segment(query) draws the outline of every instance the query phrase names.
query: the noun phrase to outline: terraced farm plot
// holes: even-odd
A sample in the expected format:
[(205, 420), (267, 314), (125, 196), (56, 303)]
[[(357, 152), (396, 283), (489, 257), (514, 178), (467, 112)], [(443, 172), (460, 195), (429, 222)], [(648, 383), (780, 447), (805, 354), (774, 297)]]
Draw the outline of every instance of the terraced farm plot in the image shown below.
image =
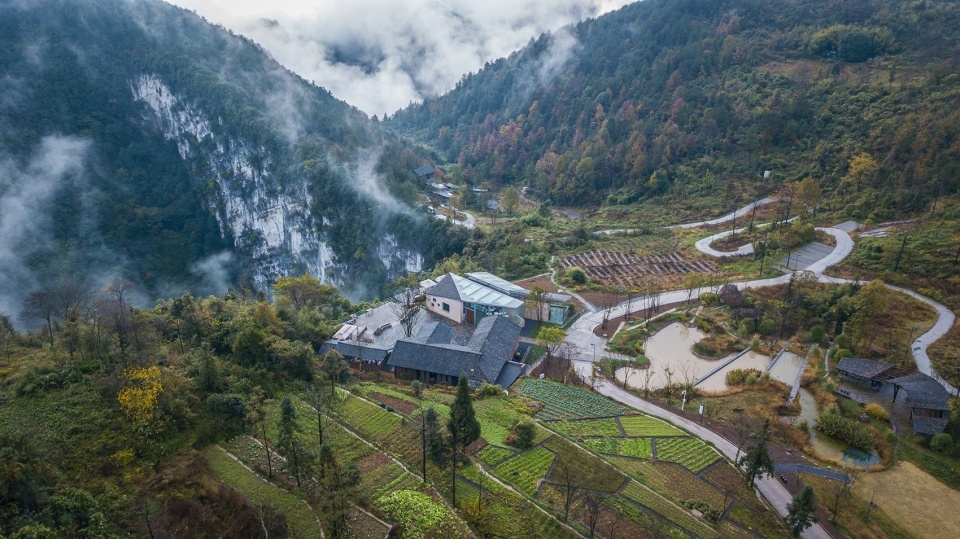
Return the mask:
[(662, 461), (675, 462), (696, 473), (702, 470), (720, 458), (718, 453), (697, 438), (685, 437), (687, 438), (658, 438), (656, 442), (657, 454), (657, 460)]
[(383, 496), (398, 490), (415, 488), (421, 482), (420, 478), (407, 472), (395, 462), (391, 460), (370, 471), (366, 471), (361, 475), (360, 492), (372, 502)]
[(565, 438), (558, 436), (553, 436), (542, 444), (557, 455), (557, 462), (548, 481), (552, 483), (558, 483), (557, 473), (564, 467), (575, 470), (580, 484), (583, 488), (597, 491), (614, 492), (625, 482), (626, 476), (604, 460), (578, 447)]
[(617, 437), (623, 436), (614, 418), (607, 418), (595, 420), (559, 421), (549, 422), (548, 427), (560, 433), (574, 437), (605, 436)]
[(517, 487), (520, 491), (531, 497), (535, 496), (539, 488), (539, 481), (545, 477), (551, 466), (555, 457), (553, 453), (543, 447), (537, 447), (508, 460), (495, 469), (496, 475)]
[(722, 489), (743, 503), (760, 512), (769, 512), (769, 510), (757, 497), (755, 493), (747, 484), (744, 475), (727, 462), (723, 462), (707, 471), (702, 476), (703, 479), (717, 487)]
[(563, 385), (552, 381), (526, 378), (521, 381), (517, 390), (519, 394), (527, 398), (535, 400), (543, 404), (543, 409), (535, 415), (542, 420), (567, 419), (581, 419), (618, 416), (628, 412), (628, 408), (591, 391), (571, 386)]
[(670, 502), (666, 499), (641, 485), (635, 481), (631, 481), (621, 492), (622, 496), (654, 511), (680, 526), (700, 537), (719, 537), (718, 533), (686, 510)]
[(306, 504), (289, 492), (283, 490), (252, 473), (215, 446), (210, 446), (203, 450), (202, 454), (215, 478), (240, 492), (245, 497), (256, 503), (266, 504), (285, 515), (292, 530), (297, 537), (314, 538), (321, 538), (321, 531), (315, 515)]
[(634, 253), (602, 250), (593, 250), (583, 253), (560, 258), (560, 268), (579, 267), (586, 272), (592, 281), (608, 286), (622, 288), (628, 286), (634, 287), (643, 285), (654, 284), (674, 283), (682, 280), (684, 274), (689, 273), (712, 274), (717, 270), (712, 263), (688, 259), (679, 254), (641, 256)]
[(402, 424), (403, 420), (401, 416), (390, 412), (355, 396), (351, 396), (345, 400), (338, 410), (338, 415), (359, 431), (366, 438), (378, 440), (388, 435)]
[(613, 455), (618, 455), (638, 458), (649, 459), (653, 459), (652, 446), (652, 442), (650, 438), (634, 438), (630, 439), (620, 438), (591, 438), (583, 440), (581, 445), (598, 453)]
[[(324, 443), (329, 444), (336, 454), (338, 459), (344, 462), (354, 462), (364, 459), (375, 451), (360, 440), (352, 433), (326, 416), (323, 420), (324, 424)], [(318, 433), (317, 417), (314, 409), (297, 398), (294, 402), (298, 416), (298, 421), (303, 429), (303, 435), (309, 440), (319, 440)], [(279, 418), (279, 410), (275, 417)], [(273, 421), (274, 427), (277, 421)]]
[(494, 466), (517, 453), (513, 450), (493, 445), (488, 445), (478, 452), (476, 456), (480, 461), (489, 466)]
[(655, 437), (666, 436), (686, 436), (684, 432), (659, 419), (648, 416), (638, 415), (634, 416), (625, 416), (617, 419), (628, 437), (638, 437), (651, 436)]
[(664, 496), (678, 503), (693, 499), (704, 502), (720, 512), (724, 507), (724, 495), (686, 469), (670, 463), (618, 457), (609, 457), (608, 460), (621, 470), (627, 473), (637, 480)]

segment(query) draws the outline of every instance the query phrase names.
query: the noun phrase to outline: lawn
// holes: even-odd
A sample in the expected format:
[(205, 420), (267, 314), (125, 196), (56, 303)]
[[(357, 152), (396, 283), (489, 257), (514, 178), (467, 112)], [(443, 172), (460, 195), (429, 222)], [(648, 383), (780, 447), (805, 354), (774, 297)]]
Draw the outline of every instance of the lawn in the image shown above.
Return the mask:
[(504, 462), (495, 469), (496, 475), (515, 486), (522, 492), (531, 497), (535, 497), (539, 488), (539, 483), (546, 475), (554, 461), (555, 455), (543, 447), (536, 447)]
[(316, 517), (307, 505), (294, 495), (260, 478), (229, 457), (223, 450), (215, 446), (209, 446), (201, 452), (215, 478), (238, 491), (252, 502), (267, 505), (286, 516), (288, 524), (294, 536), (308, 538), (321, 538), (321, 531)]
[(699, 439), (687, 437), (688, 438), (658, 438), (656, 442), (657, 460), (675, 462), (696, 473), (702, 470), (720, 458), (719, 454)]
[(597, 418), (617, 416), (629, 412), (628, 408), (591, 391), (572, 386), (560, 384), (552, 381), (527, 378), (521, 380), (517, 390), (522, 396), (538, 401), (543, 405), (543, 409), (535, 415), (541, 420)]
[(684, 436), (685, 433), (663, 421), (649, 416), (637, 415), (633, 416), (625, 416), (617, 419), (628, 437), (660, 436)]

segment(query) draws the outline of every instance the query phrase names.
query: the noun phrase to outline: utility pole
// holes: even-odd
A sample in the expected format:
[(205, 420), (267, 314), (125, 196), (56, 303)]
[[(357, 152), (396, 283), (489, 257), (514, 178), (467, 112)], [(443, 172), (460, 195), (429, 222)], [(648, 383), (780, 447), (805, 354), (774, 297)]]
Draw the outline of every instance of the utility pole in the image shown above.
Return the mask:
[(900, 251), (899, 251), (895, 265), (894, 271), (898, 271), (899, 266), (903, 252), (905, 248), (905, 245), (907, 237), (906, 232), (904, 232), (903, 235), (902, 243)]

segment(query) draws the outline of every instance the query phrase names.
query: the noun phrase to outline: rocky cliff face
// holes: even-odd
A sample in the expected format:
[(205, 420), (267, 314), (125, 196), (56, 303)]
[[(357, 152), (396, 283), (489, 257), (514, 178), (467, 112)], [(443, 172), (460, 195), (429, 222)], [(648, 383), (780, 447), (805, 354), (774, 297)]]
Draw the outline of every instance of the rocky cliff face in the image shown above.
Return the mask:
[[(209, 200), (203, 201), (215, 215), (222, 237), (231, 238), (238, 253), (252, 261), (252, 280), (258, 289), (265, 290), (279, 277), (301, 268), (325, 281), (350, 288), (344, 276), (348, 274), (348, 265), (337, 259), (323, 230), (332, 224), (326, 217), (317, 219), (311, 212), (313, 201), (305, 178), (277, 178), (270, 171), (271, 158), (265, 148), (226, 135), (218, 127), (223, 121), (208, 118), (198, 106), (172, 92), (157, 74), (142, 74), (129, 84), (134, 98), (147, 106), (144, 122), (156, 124), (167, 139), (175, 142), (181, 157), (191, 165), (196, 179), (207, 178)], [(389, 277), (409, 271), (416, 272), (423, 270), (423, 254), (401, 247), (393, 234), (387, 234), (379, 239), (376, 254)]]

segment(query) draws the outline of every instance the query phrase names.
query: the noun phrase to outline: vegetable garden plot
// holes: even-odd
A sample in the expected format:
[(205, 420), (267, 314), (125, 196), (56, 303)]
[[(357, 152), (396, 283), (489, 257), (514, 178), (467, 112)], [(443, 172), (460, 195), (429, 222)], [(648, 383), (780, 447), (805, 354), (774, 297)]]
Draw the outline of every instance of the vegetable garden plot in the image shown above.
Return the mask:
[(577, 437), (590, 437), (594, 436), (615, 437), (619, 437), (623, 435), (617, 425), (615, 418), (604, 418), (606, 419), (588, 420), (554, 421), (549, 423), (548, 427), (562, 434)]
[(720, 458), (719, 454), (699, 439), (688, 437), (684, 438), (658, 438), (656, 442), (657, 454), (657, 460), (661, 461), (676, 462), (695, 473), (702, 470)]
[(719, 537), (719, 533), (714, 530), (685, 510), (652, 491), (642, 486), (635, 481), (631, 481), (621, 492), (622, 496), (656, 512), (678, 525), (695, 534), (699, 537)]
[(625, 482), (626, 476), (606, 461), (578, 447), (563, 437), (553, 436), (544, 442), (543, 446), (554, 452), (557, 456), (557, 462), (547, 482), (556, 483), (563, 479), (557, 474), (561, 466), (566, 466), (575, 471), (581, 486), (586, 489), (607, 492), (614, 492)]
[(656, 462), (618, 457), (608, 457), (610, 462), (656, 492), (678, 503), (693, 499), (707, 503), (714, 509), (721, 511), (724, 507), (724, 495), (686, 469), (676, 465), (664, 462)]
[(544, 447), (537, 447), (509, 460), (498, 466), (495, 470), (497, 476), (515, 486), (522, 492), (531, 497), (535, 496), (539, 488), (539, 483), (546, 475), (554, 461), (555, 455)]
[(625, 432), (627, 437), (662, 436), (685, 436), (685, 433), (663, 421), (654, 417), (638, 415), (639, 416), (627, 416), (618, 418), (620, 424)]
[(590, 438), (585, 440), (580, 444), (585, 447), (598, 453), (626, 456), (637, 458), (652, 459), (652, 446), (651, 439), (647, 438), (635, 438), (631, 439), (615, 438)]
[(493, 445), (488, 445), (478, 452), (476, 456), (480, 461), (489, 466), (494, 466), (506, 459), (511, 457), (516, 454), (515, 451)]
[(676, 282), (682, 280), (683, 275), (691, 272), (705, 274), (714, 273), (717, 269), (712, 263), (688, 259), (679, 254), (641, 256), (631, 253), (616, 251), (593, 250), (583, 253), (560, 258), (560, 268), (581, 267), (591, 279), (604, 285), (622, 287)]
[(630, 411), (626, 407), (590, 391), (572, 386), (568, 386), (547, 380), (524, 378), (518, 388), (518, 392), (523, 396), (537, 401), (544, 405), (544, 409), (537, 413), (536, 417), (542, 420), (608, 417), (621, 415)]

